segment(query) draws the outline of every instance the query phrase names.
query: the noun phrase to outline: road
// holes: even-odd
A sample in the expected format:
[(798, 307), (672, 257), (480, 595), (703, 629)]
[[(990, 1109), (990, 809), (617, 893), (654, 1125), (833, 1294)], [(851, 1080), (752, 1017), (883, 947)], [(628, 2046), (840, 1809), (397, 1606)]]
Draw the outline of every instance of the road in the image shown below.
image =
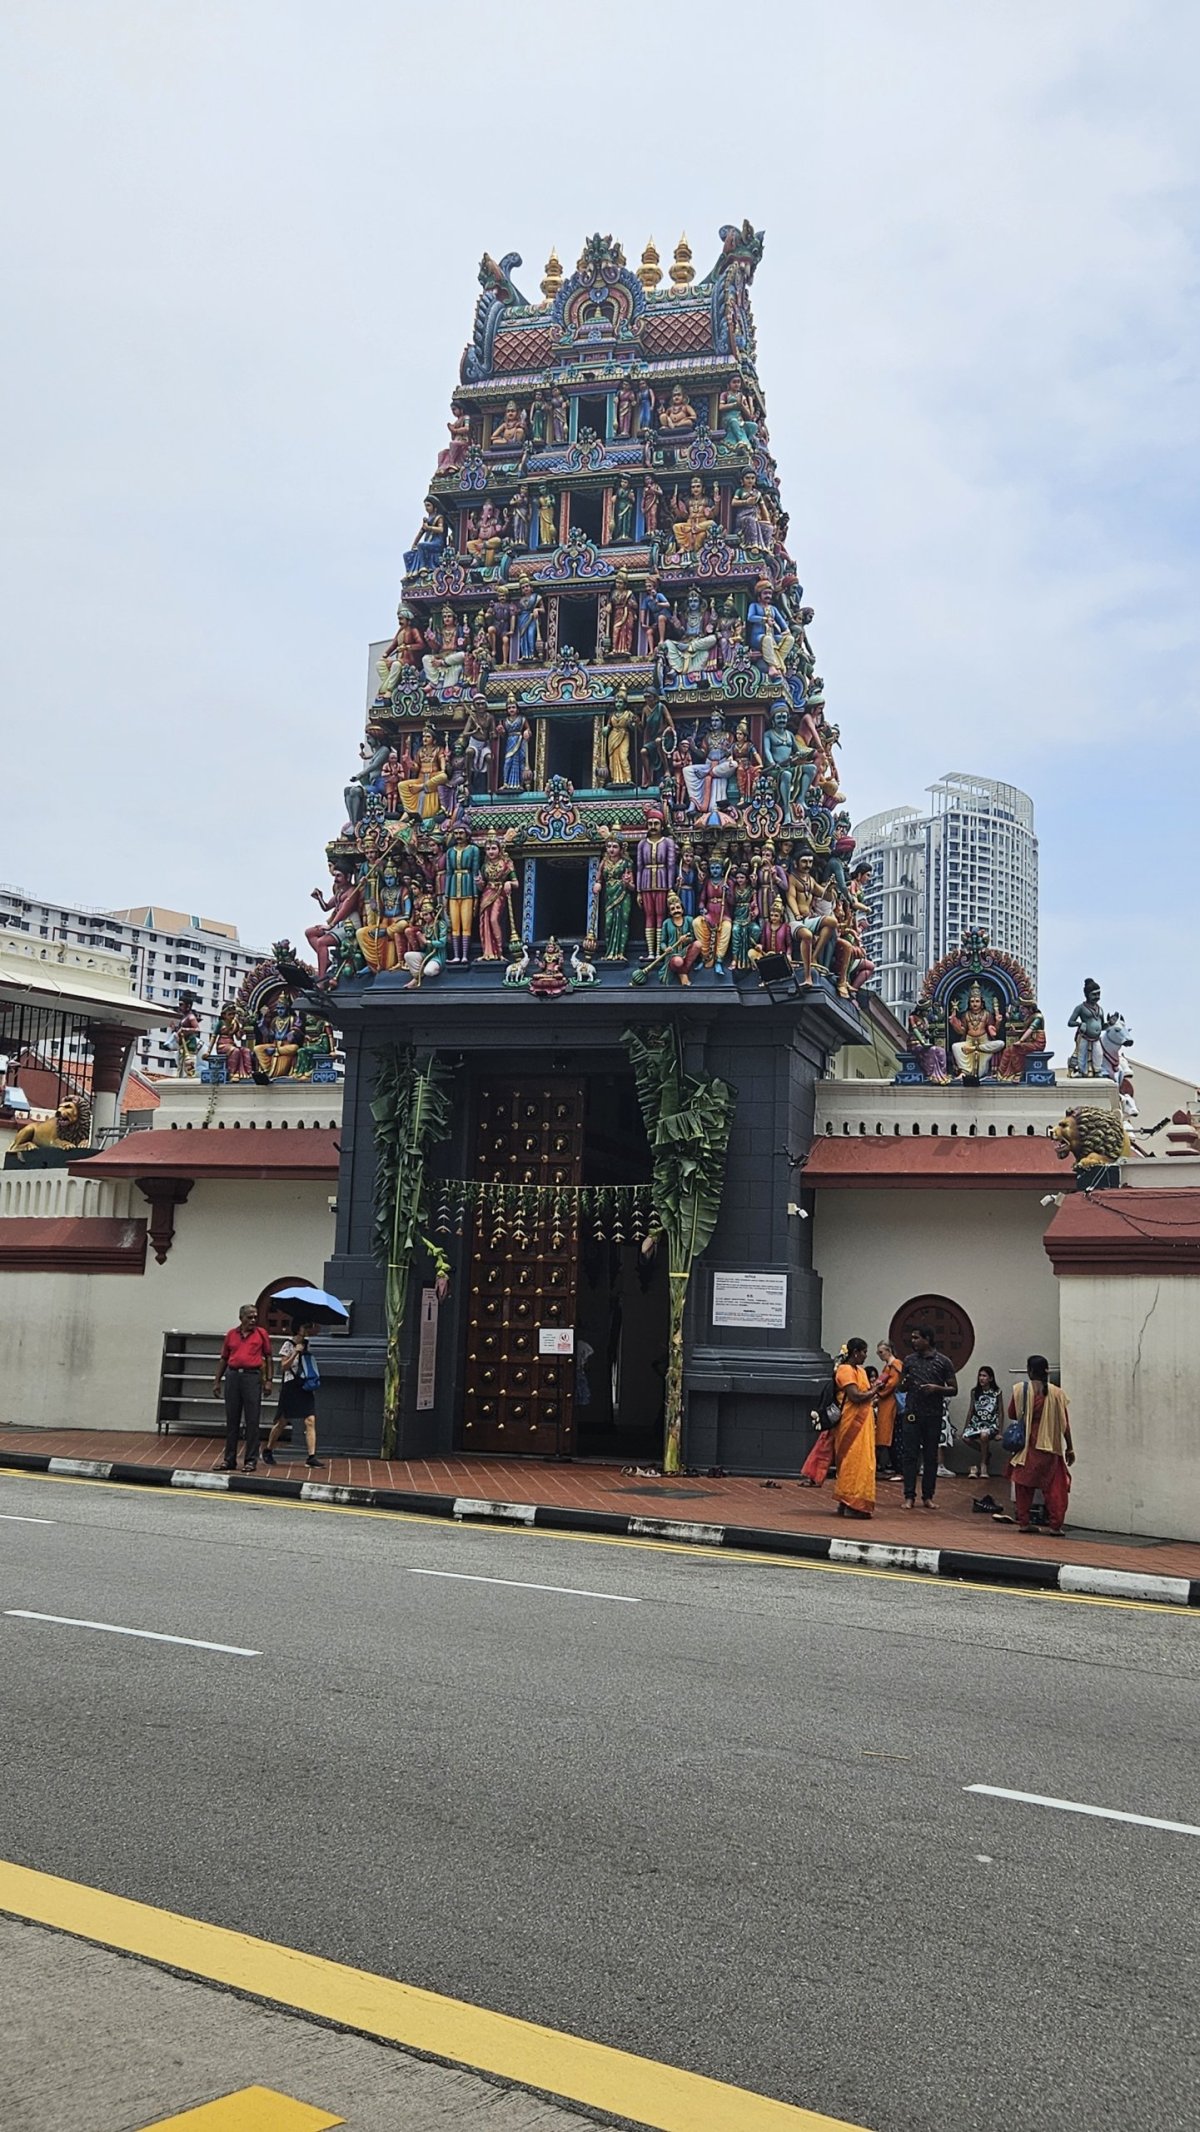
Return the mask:
[[(1195, 1723), (1200, 1622), (1186, 1614), (927, 1584), (918, 1579), (391, 1518), (46, 1481), (0, 1479), (0, 1633), (5, 1693), (0, 1856), (711, 2075), (883, 2132), (1059, 2132), (1063, 2123), (1144, 2132), (1195, 2122), (1200, 2026), (1195, 1927), (1200, 1837), (970, 1793), (977, 1783), (1188, 1824), (1200, 1823)], [(107, 1634), (81, 1621), (131, 1627), (228, 1649)]]

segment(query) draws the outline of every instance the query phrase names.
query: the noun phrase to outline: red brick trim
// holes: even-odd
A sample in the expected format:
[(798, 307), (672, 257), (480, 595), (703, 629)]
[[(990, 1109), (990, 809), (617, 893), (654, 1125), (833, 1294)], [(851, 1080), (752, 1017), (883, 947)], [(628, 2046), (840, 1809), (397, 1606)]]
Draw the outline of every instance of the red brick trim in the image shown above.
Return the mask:
[(1140, 1188), (1075, 1195), (1063, 1202), (1042, 1239), (1056, 1275), (1156, 1276), (1200, 1276), (1200, 1208), (1192, 1203), (1199, 1196), (1185, 1189)]
[(0, 1218), (0, 1273), (30, 1272), (120, 1274), (142, 1275), (145, 1271), (147, 1227), (145, 1220), (92, 1217)]

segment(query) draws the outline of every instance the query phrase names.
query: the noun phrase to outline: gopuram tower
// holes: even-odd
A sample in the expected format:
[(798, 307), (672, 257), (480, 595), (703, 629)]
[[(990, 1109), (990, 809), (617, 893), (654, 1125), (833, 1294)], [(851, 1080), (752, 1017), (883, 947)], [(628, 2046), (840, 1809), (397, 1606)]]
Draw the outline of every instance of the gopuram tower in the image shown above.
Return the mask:
[(354, 1306), (350, 1337), (321, 1343), (324, 1437), (346, 1449), (619, 1457), (746, 1470), (792, 1470), (803, 1460), (810, 1403), (828, 1374), (799, 1168), (811, 1140), (815, 1085), (835, 1048), (864, 1034), (854, 995), (869, 973), (860, 937), (866, 912), (802, 590), (792, 558), (759, 377), (750, 290), (764, 242), (748, 223), (724, 228), (712, 270), (697, 280), (683, 239), (664, 278), (652, 242), (634, 271), (612, 237), (592, 236), (569, 275), (552, 255), (533, 303), (514, 281), (521, 259), (482, 260), (472, 332), (405, 571), (395, 635), (375, 648), (366, 737), (330, 856), (326, 922), (311, 929), (323, 1000), (342, 1031), (347, 1068), (336, 1253), (326, 1283)]

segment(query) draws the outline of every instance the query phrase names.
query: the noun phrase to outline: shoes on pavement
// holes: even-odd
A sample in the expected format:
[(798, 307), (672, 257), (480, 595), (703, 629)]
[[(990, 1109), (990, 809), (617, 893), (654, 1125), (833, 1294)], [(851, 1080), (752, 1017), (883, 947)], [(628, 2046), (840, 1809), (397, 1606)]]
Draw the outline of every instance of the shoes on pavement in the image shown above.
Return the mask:
[(888, 1483), (902, 1485), (904, 1476), (900, 1473), (891, 1473), (885, 1476)]
[(269, 1466), (274, 1466), (276, 1462), (274, 1455), (269, 1446), (264, 1446), (261, 1454), (264, 1463)]
[(937, 1477), (947, 1478), (956, 1477), (953, 1470), (944, 1465), (940, 1464), (937, 1468)]
[(257, 1471), (257, 1460), (251, 1460), (245, 1462), (242, 1469), (245, 1472)]
[(236, 1471), (236, 1461), (226, 1460), (222, 1462), (221, 1471)]
[(319, 1467), (323, 1467), (325, 1462), (315, 1456), (306, 1456), (306, 1466), (310, 1468)]
[(905, 1497), (902, 1508), (906, 1511), (910, 1511), (915, 1509), (915, 1498)]
[(972, 1511), (984, 1514), (993, 1513), (999, 1508), (989, 1493), (980, 1498), (972, 1500)]
[(936, 1506), (934, 1499), (922, 1497), (921, 1506), (924, 1510), (929, 1511), (935, 1510)]

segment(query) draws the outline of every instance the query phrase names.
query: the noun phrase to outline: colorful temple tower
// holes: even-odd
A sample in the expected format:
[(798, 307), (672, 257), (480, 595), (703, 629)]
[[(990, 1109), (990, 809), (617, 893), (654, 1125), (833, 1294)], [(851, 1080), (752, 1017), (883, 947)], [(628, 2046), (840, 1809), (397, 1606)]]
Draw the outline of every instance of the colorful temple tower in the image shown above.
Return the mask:
[(396, 631), (374, 661), (366, 737), (329, 858), (333, 884), (309, 938), (346, 1053), (345, 1127), (331, 1288), (354, 1302), (353, 1333), (323, 1354), (323, 1418), (333, 1441), (416, 1456), (454, 1451), (658, 1457), (667, 1427), (667, 1462), (778, 1470), (802, 1459), (810, 1399), (828, 1373), (799, 1182), (818, 1081), (834, 1049), (863, 1035), (854, 994), (870, 973), (860, 939), (866, 912), (801, 585), (792, 559), (758, 371), (750, 288), (764, 242), (748, 223), (723, 229), (716, 265), (698, 281), (682, 239), (665, 283), (652, 242), (635, 272), (612, 237), (592, 236), (569, 276), (552, 254), (535, 303), (514, 282), (520, 258), (483, 259), (472, 336), (405, 573)]

